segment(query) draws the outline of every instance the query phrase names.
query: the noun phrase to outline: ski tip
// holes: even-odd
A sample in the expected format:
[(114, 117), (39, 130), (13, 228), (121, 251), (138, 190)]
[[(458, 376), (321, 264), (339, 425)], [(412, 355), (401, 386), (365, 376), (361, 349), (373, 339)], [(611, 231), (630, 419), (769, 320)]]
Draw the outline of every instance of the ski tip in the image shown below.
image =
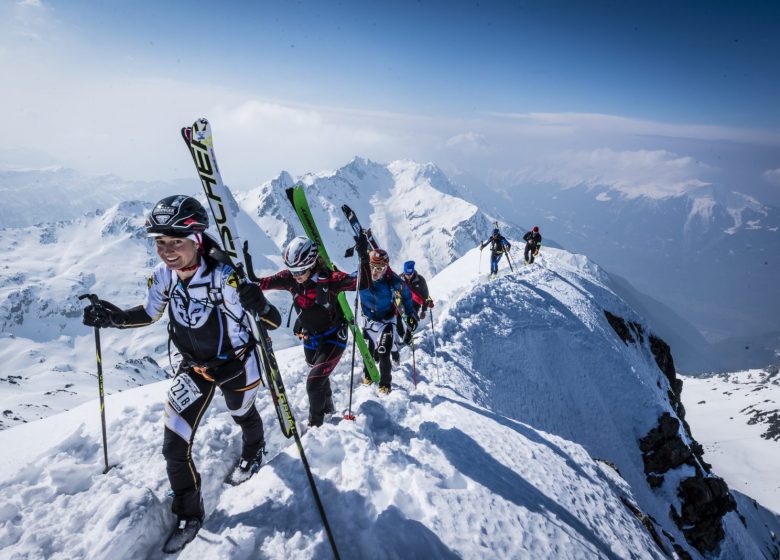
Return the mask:
[(294, 187), (289, 187), (285, 190), (286, 196), (287, 194), (288, 199), (293, 206), (295, 206), (294, 201)]
[(192, 134), (192, 128), (190, 127), (182, 127), (181, 132), (181, 134), (185, 142), (189, 145), (191, 144)]

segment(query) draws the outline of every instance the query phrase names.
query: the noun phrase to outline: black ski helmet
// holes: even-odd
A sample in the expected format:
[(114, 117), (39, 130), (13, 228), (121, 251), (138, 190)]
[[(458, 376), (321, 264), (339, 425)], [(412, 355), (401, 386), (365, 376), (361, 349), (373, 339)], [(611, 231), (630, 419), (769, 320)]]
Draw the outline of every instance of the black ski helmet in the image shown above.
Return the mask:
[(145, 225), (148, 236), (155, 237), (161, 236), (186, 237), (191, 234), (205, 231), (209, 224), (208, 215), (202, 204), (192, 197), (184, 195), (173, 195), (160, 200), (154, 207), (147, 217)]

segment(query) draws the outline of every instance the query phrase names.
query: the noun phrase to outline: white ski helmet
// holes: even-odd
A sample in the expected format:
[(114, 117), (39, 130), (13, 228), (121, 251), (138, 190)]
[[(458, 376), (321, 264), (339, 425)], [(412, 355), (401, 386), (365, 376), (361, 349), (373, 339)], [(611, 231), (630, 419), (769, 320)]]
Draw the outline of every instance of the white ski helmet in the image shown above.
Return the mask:
[(315, 264), (318, 256), (317, 247), (311, 240), (306, 237), (299, 236), (291, 240), (283, 252), (283, 259), (288, 269), (295, 275), (301, 274), (312, 268)]

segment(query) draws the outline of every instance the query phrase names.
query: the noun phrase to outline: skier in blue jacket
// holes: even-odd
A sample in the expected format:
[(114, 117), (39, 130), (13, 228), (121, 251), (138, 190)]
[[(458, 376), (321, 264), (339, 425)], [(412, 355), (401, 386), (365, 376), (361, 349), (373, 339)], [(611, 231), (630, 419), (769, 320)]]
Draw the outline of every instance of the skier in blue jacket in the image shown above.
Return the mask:
[[(363, 316), (363, 334), (374, 357), (378, 363), (380, 374), (379, 392), (387, 395), (391, 390), (392, 375), (391, 352), (396, 334), (396, 295), (399, 294), (409, 330), (413, 332), (417, 327), (418, 317), (413, 305), (412, 295), (406, 283), (389, 268), (389, 257), (386, 251), (379, 249), (368, 252), (368, 243), (363, 235), (356, 239), (360, 263), (359, 277), (361, 309)], [(364, 383), (369, 384), (373, 382), (364, 368)]]
[(480, 250), (483, 250), (487, 245), (491, 245), (491, 273), (490, 271), (491, 276), (497, 275), (498, 269), (498, 264), (504, 253), (511, 251), (511, 244), (500, 233), (499, 229), (495, 228), (488, 239), (480, 244)]

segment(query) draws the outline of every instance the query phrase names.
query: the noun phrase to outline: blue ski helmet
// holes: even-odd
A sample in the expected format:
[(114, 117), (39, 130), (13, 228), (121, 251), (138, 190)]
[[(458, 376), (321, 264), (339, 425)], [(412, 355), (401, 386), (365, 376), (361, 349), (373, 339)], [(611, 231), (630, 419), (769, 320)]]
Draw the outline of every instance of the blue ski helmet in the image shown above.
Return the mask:
[(415, 270), (415, 261), (406, 261), (404, 264), (403, 273), (406, 274), (413, 274)]
[(498, 230), (497, 228), (493, 230), (492, 235), (495, 236), (501, 235), (500, 234), (499, 228)]

